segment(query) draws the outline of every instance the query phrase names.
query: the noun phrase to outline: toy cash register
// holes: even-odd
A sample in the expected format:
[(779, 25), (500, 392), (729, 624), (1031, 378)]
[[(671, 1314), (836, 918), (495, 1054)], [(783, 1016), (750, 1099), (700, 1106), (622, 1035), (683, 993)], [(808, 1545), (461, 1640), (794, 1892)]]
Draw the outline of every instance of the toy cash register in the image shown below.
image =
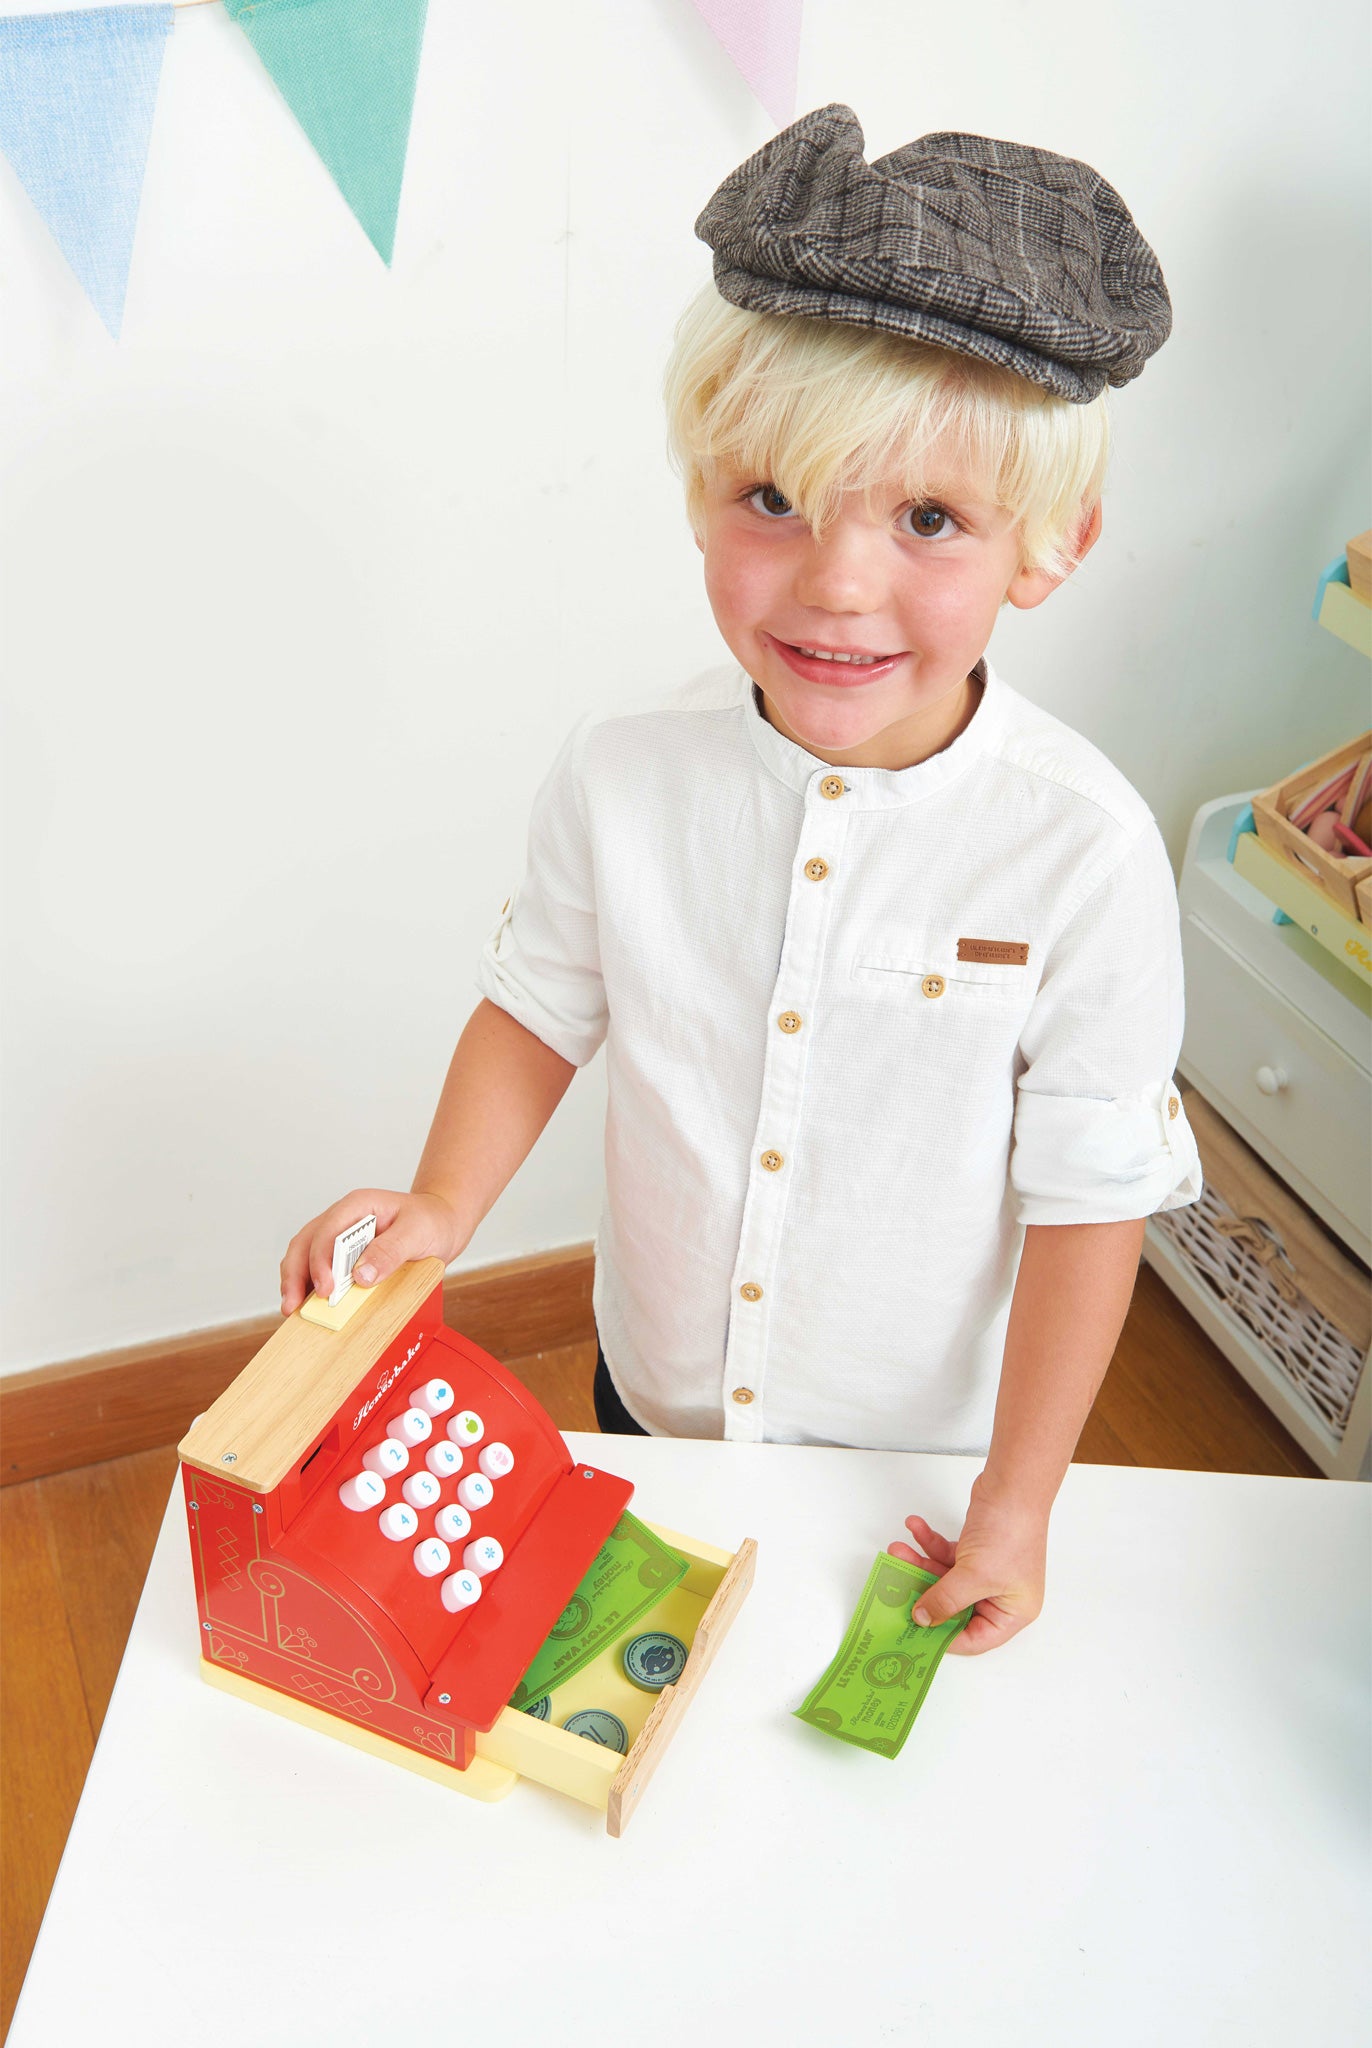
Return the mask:
[(580, 1699), (595, 1697), (628, 1731), (626, 1756), (566, 1731), (556, 1710), (541, 1722), (506, 1705), (631, 1499), (631, 1484), (574, 1458), (544, 1410), (509, 1371), (442, 1323), (443, 1263), (432, 1258), (404, 1266), (371, 1289), (355, 1288), (335, 1314), (313, 1299), (285, 1322), (179, 1444), (201, 1631), (202, 1673), (210, 1682), (484, 1800), (501, 1798), (523, 1774), (606, 1810), (610, 1833), (620, 1833), (752, 1579), (754, 1544), (723, 1552), (668, 1531), (656, 1532), (687, 1561), (687, 1573), (653, 1617), (690, 1648), (678, 1682), (652, 1694), (629, 1686), (611, 1650), (579, 1675)]

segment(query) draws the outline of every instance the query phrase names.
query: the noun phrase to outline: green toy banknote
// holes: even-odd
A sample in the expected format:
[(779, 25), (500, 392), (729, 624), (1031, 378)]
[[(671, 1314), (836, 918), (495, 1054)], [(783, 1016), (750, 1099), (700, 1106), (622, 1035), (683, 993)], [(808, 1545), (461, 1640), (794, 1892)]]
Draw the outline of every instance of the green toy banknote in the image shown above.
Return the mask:
[(633, 1625), (684, 1576), (688, 1564), (631, 1514), (622, 1515), (511, 1696), (510, 1706), (527, 1710), (585, 1666), (607, 1645)]
[(946, 1647), (972, 1617), (970, 1608), (937, 1626), (922, 1627), (912, 1621), (910, 1612), (919, 1595), (937, 1582), (935, 1576), (883, 1552), (875, 1560), (838, 1652), (796, 1713), (798, 1718), (837, 1739), (892, 1759), (898, 1754), (921, 1707)]

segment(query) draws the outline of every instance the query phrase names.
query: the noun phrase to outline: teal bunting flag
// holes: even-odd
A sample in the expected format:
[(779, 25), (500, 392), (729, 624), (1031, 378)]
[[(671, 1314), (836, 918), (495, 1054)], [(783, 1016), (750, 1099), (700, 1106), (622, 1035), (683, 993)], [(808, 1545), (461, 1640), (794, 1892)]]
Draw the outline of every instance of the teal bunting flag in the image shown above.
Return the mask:
[(164, 4), (111, 6), (90, 10), (0, 18), (0, 146), (112, 337), (120, 331), (156, 96), (173, 8)]
[(390, 263), (428, 0), (225, 0), (227, 11), (247, 35), (348, 204), (384, 262)]

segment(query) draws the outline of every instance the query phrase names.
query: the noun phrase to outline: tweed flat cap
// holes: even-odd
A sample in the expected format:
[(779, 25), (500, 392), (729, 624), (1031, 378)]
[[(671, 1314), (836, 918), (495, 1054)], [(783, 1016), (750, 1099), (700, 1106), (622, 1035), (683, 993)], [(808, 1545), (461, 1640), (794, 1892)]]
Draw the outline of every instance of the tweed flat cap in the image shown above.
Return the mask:
[(807, 114), (774, 137), (723, 181), (695, 223), (695, 233), (713, 248), (715, 285), (724, 298), (748, 310), (823, 318), (902, 334), (999, 364), (1075, 403), (1089, 403), (1104, 387), (1130, 382), (1171, 332), (1171, 306), (1160, 265), (1116, 190), (1088, 164), (1047, 150), (960, 132), (933, 132), (868, 165), (861, 126), (851, 108), (836, 102)]

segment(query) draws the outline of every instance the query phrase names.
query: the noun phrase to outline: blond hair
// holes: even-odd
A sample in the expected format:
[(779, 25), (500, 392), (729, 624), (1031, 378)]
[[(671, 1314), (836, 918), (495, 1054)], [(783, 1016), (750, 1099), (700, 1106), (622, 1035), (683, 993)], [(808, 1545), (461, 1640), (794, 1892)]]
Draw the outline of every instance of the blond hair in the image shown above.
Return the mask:
[(688, 517), (699, 534), (705, 490), (718, 467), (772, 483), (820, 536), (847, 490), (864, 491), (894, 473), (904, 496), (915, 501), (937, 495), (926, 481), (932, 455), (956, 460), (1020, 526), (1020, 566), (1061, 576), (1074, 565), (1070, 542), (1083, 513), (1099, 498), (1110, 454), (1106, 392), (1087, 404), (1072, 403), (995, 364), (923, 342), (831, 320), (747, 311), (723, 299), (711, 280), (689, 304), (678, 323), (664, 381), (670, 459), (685, 483)]

